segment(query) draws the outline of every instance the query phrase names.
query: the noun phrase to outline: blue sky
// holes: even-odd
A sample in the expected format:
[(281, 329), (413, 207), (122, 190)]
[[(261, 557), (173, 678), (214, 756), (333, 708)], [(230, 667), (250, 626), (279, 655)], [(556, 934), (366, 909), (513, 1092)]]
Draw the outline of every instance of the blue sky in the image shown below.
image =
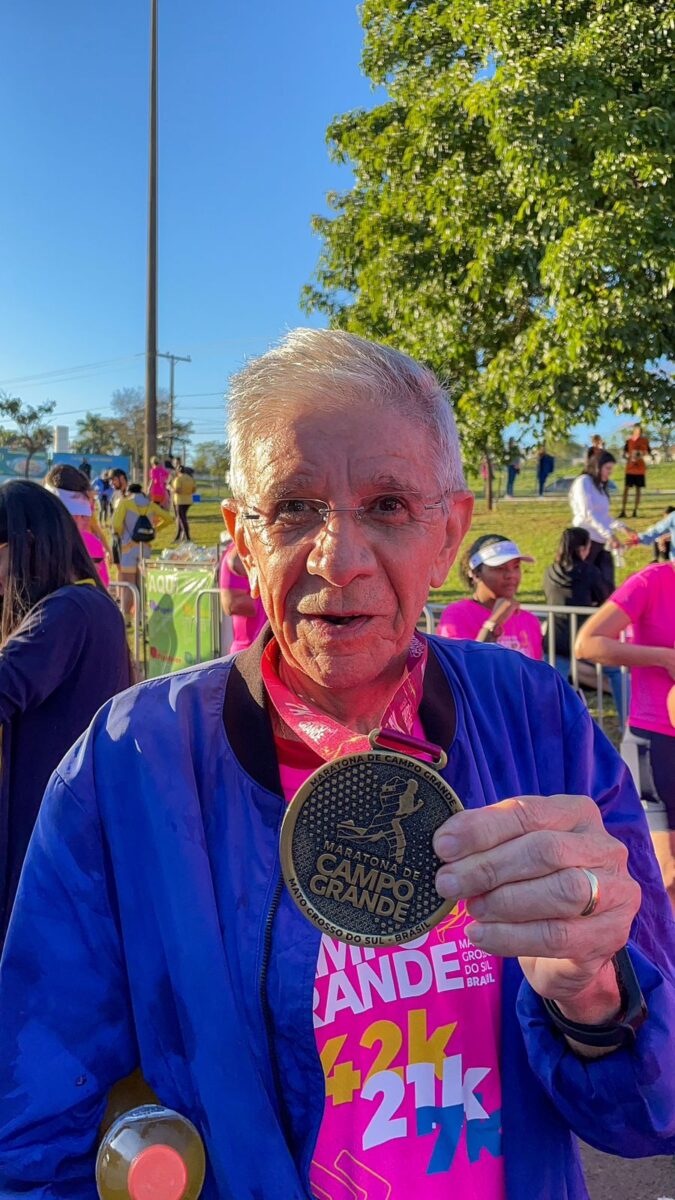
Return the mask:
[[(249, 355), (258, 353), (296, 324), (311, 323), (297, 306), (301, 287), (310, 278), (320, 247), (309, 227), (312, 213), (325, 210), (325, 192), (350, 185), (348, 171), (329, 163), (324, 130), (336, 114), (375, 102), (359, 66), (362, 32), (352, 0), (204, 0), (190, 6), (183, 0), (160, 0), (159, 349), (193, 357), (176, 368), (177, 414), (194, 422), (196, 441), (222, 437), (226, 377)], [(144, 0), (117, 0), (113, 5), (81, 0), (22, 0), (4, 6), (0, 35), (0, 388), (34, 403), (50, 398), (58, 404), (55, 419), (72, 428), (86, 409), (106, 413), (113, 389), (144, 383), (149, 3)], [(168, 386), (168, 363), (159, 360), (159, 381)]]

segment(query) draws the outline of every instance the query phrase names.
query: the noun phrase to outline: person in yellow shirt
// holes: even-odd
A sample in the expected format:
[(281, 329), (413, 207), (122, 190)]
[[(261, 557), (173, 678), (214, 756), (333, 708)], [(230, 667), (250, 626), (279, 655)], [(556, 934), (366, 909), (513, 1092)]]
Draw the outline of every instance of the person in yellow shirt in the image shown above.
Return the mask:
[[(150, 556), (152, 543), (157, 529), (171, 522), (170, 514), (148, 498), (137, 483), (132, 483), (113, 512), (113, 530), (115, 537), (113, 556), (118, 566), (118, 581), (139, 586), (139, 565), (141, 560)], [(133, 612), (133, 604), (126, 589), (124, 589), (122, 607), (125, 614)]]
[(195, 482), (191, 475), (181, 463), (180, 463), (171, 484), (173, 496), (173, 501), (176, 514), (176, 536), (173, 541), (185, 540), (190, 541), (190, 532), (187, 514), (196, 490)]

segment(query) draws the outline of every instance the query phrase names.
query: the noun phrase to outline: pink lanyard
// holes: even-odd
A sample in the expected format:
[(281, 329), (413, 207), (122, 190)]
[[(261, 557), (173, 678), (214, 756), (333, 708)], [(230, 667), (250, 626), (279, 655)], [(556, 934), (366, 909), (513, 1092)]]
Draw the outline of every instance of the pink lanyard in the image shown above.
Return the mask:
[[(278, 715), (301, 741), (327, 762), (352, 753), (366, 752), (372, 749), (369, 737), (355, 732), (296, 696), (282, 681), (279, 674), (280, 651), (276, 639), (272, 639), (265, 648), (261, 664), (263, 681), (268, 695)], [(412, 737), (412, 732), (422, 695), (424, 674), (428, 651), (427, 641), (417, 631), (413, 637), (407, 659), (404, 677), (383, 716), (379, 741), (419, 757), (437, 759), (439, 747)]]

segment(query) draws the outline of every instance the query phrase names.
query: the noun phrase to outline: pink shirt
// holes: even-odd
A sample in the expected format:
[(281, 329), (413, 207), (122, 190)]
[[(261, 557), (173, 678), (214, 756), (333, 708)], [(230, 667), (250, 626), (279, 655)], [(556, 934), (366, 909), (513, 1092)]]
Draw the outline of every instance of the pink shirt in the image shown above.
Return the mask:
[[(266, 622), (267, 618), (260, 597), (253, 599), (256, 607), (255, 614), (249, 617), (238, 615), (231, 616), (234, 636), (228, 653), (234, 653), (247, 648), (251, 645)], [(232, 560), (236, 552), (235, 547), (231, 547), (224, 555), (221, 564), (219, 580), (220, 589), (231, 589), (243, 591), (250, 595), (250, 589), (247, 577), (234, 571), (232, 567)]]
[[(449, 638), (475, 640), (486, 621), (490, 619), (491, 613), (488, 608), (474, 599), (470, 598), (450, 604), (442, 614), (436, 632), (439, 636)], [(538, 619), (532, 614), (519, 609), (505, 623), (497, 640), (499, 645), (516, 650), (533, 659), (543, 660), (542, 633)]]
[[(310, 1185), (316, 1200), (445, 1200), (451, 1195), (466, 1200), (506, 1200), (501, 1138), (500, 1015), (501, 962), (471, 945), (463, 932), (468, 918), (462, 901), (448, 918), (429, 934), (398, 948), (354, 948), (323, 935), (318, 959), (314, 993), (314, 1032), (326, 1079), (326, 1104), (310, 1171)], [(287, 802), (322, 760), (302, 744), (276, 740), (282, 786)], [(415, 721), (414, 735), (425, 738), (419, 719)]]
[(96, 567), (102, 582), (106, 588), (109, 586), (110, 580), (106, 557), (106, 549), (102, 542), (90, 531), (81, 529), (80, 533), (86, 548)]
[(170, 472), (163, 466), (157, 465), (151, 467), (149, 473), (149, 482), (150, 480), (149, 492), (151, 500), (157, 502), (161, 502), (165, 500), (167, 495), (166, 485)]
[[(675, 566), (671, 562), (651, 565), (628, 578), (610, 597), (611, 601), (621, 608), (632, 621), (632, 644), (670, 648), (675, 647)], [(675, 684), (668, 671), (660, 666), (633, 666), (631, 670), (631, 690), (629, 724), (635, 727), (675, 736), (675, 727), (669, 715), (668, 697)]]

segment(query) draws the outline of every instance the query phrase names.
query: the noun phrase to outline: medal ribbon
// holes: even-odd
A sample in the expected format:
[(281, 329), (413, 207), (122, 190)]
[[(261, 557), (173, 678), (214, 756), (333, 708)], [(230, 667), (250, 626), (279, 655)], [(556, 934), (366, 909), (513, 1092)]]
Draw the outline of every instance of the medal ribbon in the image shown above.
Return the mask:
[[(352, 753), (371, 751), (372, 747), (367, 735), (357, 733), (298, 697), (282, 682), (279, 672), (280, 652), (277, 641), (273, 638), (266, 647), (261, 660), (262, 677), (268, 695), (279, 717), (301, 741), (327, 762)], [(414, 756), (435, 758), (440, 748), (411, 737), (422, 695), (424, 675), (428, 651), (427, 641), (415, 631), (407, 658), (404, 677), (388, 706), (381, 721), (382, 741), (386, 740), (387, 730), (403, 735), (407, 753)]]

